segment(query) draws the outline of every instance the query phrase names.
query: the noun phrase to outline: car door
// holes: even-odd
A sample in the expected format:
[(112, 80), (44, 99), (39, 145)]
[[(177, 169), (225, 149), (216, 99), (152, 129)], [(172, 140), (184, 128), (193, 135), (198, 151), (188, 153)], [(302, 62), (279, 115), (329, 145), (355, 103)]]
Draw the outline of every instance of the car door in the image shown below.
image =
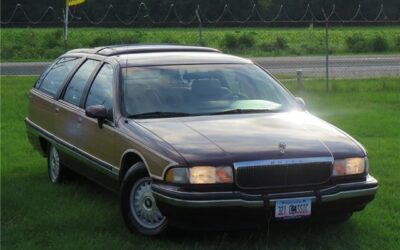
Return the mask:
[(95, 105), (103, 105), (107, 111), (107, 117), (104, 123), (100, 127), (97, 119), (91, 118), (87, 116), (83, 116), (80, 128), (80, 147), (92, 157), (96, 164), (98, 175), (92, 175), (92, 177), (98, 178), (102, 184), (109, 186), (110, 183), (106, 183), (111, 179), (107, 180), (103, 174), (105, 174), (112, 179), (118, 179), (118, 167), (111, 164), (118, 161), (114, 144), (115, 142), (114, 104), (115, 89), (114, 78), (115, 73), (111, 64), (104, 63), (94, 78), (92, 83), (87, 90), (87, 95), (83, 105), (84, 108)]
[(78, 171), (82, 168), (82, 160), (84, 155), (84, 151), (81, 147), (82, 131), (82, 120), (85, 115), (84, 109), (80, 106), (82, 97), (87, 85), (100, 65), (100, 61), (91, 59), (87, 59), (79, 67), (72, 76), (62, 92), (63, 93), (59, 93), (60, 98), (55, 107), (55, 120), (54, 118), (56, 136), (62, 147), (60, 149), (60, 157), (62, 162), (68, 166)]
[(54, 99), (60, 89), (62, 88), (67, 77), (80, 62), (81, 58), (73, 57), (65, 57), (59, 59), (50, 66), (39, 78), (34, 87), (29, 94), (29, 119), (35, 124), (50, 134), (56, 134), (54, 124), (54, 114), (56, 101)]

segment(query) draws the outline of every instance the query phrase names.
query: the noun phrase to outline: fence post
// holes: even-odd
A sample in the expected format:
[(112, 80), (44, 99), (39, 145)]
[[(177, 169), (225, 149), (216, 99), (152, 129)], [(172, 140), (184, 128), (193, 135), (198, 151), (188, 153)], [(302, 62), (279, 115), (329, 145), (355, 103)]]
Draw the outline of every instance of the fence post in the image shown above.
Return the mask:
[(328, 91), (330, 90), (329, 81), (329, 32), (328, 34), (329, 28), (328, 18), (326, 15), (325, 20), (326, 23), (325, 28), (325, 53), (326, 55), (325, 60), (326, 68), (325, 77), (326, 87), (326, 91)]
[(303, 90), (303, 71), (300, 69), (299, 68), (296, 72), (297, 80), (296, 90), (299, 91)]
[(195, 12), (196, 14), (197, 20), (198, 18), (199, 26), (198, 30), (199, 34), (199, 39), (198, 43), (201, 47), (203, 45), (202, 32), (202, 23), (200, 15), (200, 10), (199, 12), (200, 6), (201, 5), (198, 5)]

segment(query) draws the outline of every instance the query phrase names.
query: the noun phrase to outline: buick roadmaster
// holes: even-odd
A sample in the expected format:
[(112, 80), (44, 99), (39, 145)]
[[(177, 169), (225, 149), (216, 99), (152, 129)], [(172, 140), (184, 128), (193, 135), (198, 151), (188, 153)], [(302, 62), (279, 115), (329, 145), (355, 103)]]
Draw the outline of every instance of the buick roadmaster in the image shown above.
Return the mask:
[(155, 235), (164, 231), (168, 225), (193, 226), (204, 224), (208, 226), (265, 223), (267, 217), (281, 220), (315, 218), (349, 219), (353, 212), (361, 211), (374, 197), (378, 187), (377, 180), (369, 174), (367, 153), (363, 146), (345, 132), (307, 112), (303, 99), (295, 97), (267, 71), (250, 60), (222, 53), (214, 48), (172, 45), (116, 45), (104, 47), (72, 50), (59, 57), (39, 78), (29, 93), (29, 113), (25, 120), (29, 141), (48, 161), (48, 176), (52, 183), (62, 182), (73, 171), (119, 193), (122, 216), (129, 229), (147, 235)]

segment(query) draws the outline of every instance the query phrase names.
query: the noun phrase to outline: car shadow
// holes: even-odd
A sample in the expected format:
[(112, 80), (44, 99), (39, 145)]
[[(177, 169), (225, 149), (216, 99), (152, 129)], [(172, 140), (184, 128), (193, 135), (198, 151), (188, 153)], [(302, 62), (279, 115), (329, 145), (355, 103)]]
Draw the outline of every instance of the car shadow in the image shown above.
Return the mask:
[(67, 185), (71, 186), (75, 186), (81, 190), (83, 192), (87, 192), (92, 194), (96, 194), (103, 198), (104, 196), (107, 200), (108, 199), (118, 200), (118, 193), (116, 193), (116, 192), (106, 188), (94, 181), (88, 178), (72, 171), (67, 174), (69, 174), (68, 178), (64, 183)]
[[(299, 220), (277, 221), (266, 216), (264, 223), (260, 226), (243, 229), (237, 227), (233, 221), (231, 227), (226, 227), (219, 229), (212, 225), (208, 227), (200, 229), (169, 227), (163, 234), (150, 238), (154, 243), (173, 247), (180, 246), (184, 248), (195, 245), (199, 248), (220, 249), (242, 249), (277, 248), (297, 247), (297, 243), (304, 247), (317, 247), (323, 245), (325, 240), (332, 236), (337, 237), (343, 230), (349, 235), (355, 236), (354, 239), (349, 236), (348, 240), (352, 240), (357, 241), (356, 236), (359, 229), (356, 223), (351, 220), (343, 223), (335, 223), (322, 221), (306, 220)], [(115, 204), (115, 209), (118, 209), (119, 199), (117, 194), (101, 187), (96, 183), (86, 178), (79, 175), (74, 175), (65, 183), (69, 186), (74, 186), (83, 198), (88, 196), (84, 194), (91, 193), (90, 199), (107, 200)], [(125, 236), (130, 237), (132, 236), (124, 226), (121, 219), (121, 223), (118, 223), (122, 231), (126, 232)], [(149, 238), (134, 234), (145, 241)], [(131, 239), (138, 239), (136, 236)]]
[(170, 228), (157, 239), (174, 244), (182, 244), (187, 245), (191, 242), (200, 242), (201, 246), (205, 247), (208, 245), (213, 248), (224, 249), (228, 249), (235, 246), (235, 249), (250, 249), (262, 247), (275, 247), (279, 246), (285, 248), (288, 246), (296, 247), (299, 240), (303, 246), (321, 245), (324, 242), (313, 242), (313, 239), (329, 238), (330, 234), (337, 235), (345, 227), (347, 232), (351, 232), (356, 236), (357, 226), (351, 221), (340, 223), (332, 223), (320, 221), (304, 221), (300, 220), (286, 221), (275, 221), (271, 220), (268, 224), (268, 220), (263, 227), (259, 227), (247, 229), (234, 229), (215, 230), (211, 224), (209, 229), (192, 229)]

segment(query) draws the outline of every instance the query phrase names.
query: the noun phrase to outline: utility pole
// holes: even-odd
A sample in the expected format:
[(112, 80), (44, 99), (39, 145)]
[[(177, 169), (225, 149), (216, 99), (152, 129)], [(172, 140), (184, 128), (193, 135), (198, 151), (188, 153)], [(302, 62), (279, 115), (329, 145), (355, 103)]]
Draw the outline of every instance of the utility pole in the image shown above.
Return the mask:
[[(64, 51), (67, 51), (68, 29), (68, 24), (69, 10), (69, 6), (74, 6), (82, 4), (86, 1), (84, 0), (65, 0), (65, 4), (64, 21)], [(73, 17), (72, 14), (71, 17)]]
[(66, 0), (65, 12), (64, 19), (64, 50), (66, 53), (67, 49), (67, 45), (68, 33), (68, 21), (69, 11), (68, 0)]

